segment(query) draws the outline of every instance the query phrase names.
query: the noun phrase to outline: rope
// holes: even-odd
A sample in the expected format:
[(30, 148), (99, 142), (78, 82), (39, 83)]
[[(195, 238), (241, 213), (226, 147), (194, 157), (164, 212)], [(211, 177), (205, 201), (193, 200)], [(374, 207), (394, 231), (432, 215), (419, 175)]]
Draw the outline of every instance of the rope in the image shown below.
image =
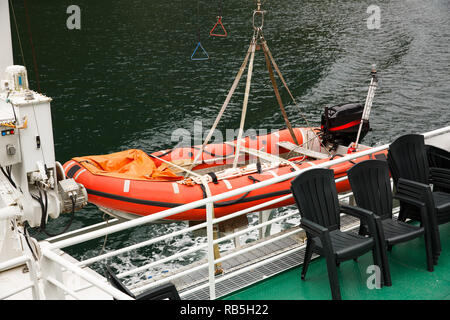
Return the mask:
[(153, 155), (150, 154), (149, 156), (153, 158), (155, 158), (164, 162), (179, 169), (197, 177), (202, 178), (202, 176), (194, 172), (189, 169), (184, 168), (173, 163), (169, 161), (163, 159), (157, 156)]
[[(102, 253), (105, 252), (107, 239), (108, 235), (107, 233), (104, 238), (103, 244), (100, 251), (98, 255), (104, 254)], [(109, 219), (106, 213), (103, 213), (102, 219), (106, 222), (106, 227), (110, 226), (109, 225)]]
[(289, 158), (292, 153), (293, 152), (297, 152), (298, 149), (302, 147), (306, 144), (306, 149), (308, 144), (308, 143), (318, 138), (316, 137), (318, 136), (314, 136), (311, 138), (307, 139), (307, 141), (306, 141), (301, 144), (300, 144), (293, 149), (289, 151), (289, 154), (288, 152), (287, 158)]

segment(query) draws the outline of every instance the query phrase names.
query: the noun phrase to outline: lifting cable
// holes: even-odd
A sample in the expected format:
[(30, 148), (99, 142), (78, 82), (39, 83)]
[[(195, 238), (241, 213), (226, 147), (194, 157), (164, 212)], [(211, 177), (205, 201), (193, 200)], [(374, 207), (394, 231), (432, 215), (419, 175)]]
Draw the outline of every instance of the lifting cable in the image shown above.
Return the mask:
[[(222, 22), (222, 12), (223, 0), (219, 0), (219, 14), (217, 17), (217, 21), (213, 28), (210, 31), (210, 36), (223, 37), (227, 37), (228, 34)], [(223, 32), (224, 33), (218, 33), (214, 32), (214, 31), (219, 25)]]
[(38, 69), (37, 63), (36, 54), (32, 38), (31, 24), (28, 9), (27, 2), (28, 1), (24, 0), (24, 5), (28, 30), (30, 44), (32, 52), (33, 62), (37, 87), (37, 90), (40, 94), (41, 92)]
[[(197, 0), (197, 45), (194, 50), (191, 56), (191, 60), (196, 61), (202, 61), (207, 60), (209, 59), (209, 55), (202, 45), (201, 43), (200, 32), (200, 17), (199, 0)], [(199, 49), (200, 48), (203, 53), (203, 56), (198, 57), (194, 57), (197, 52)]]
[(20, 51), (22, 58), (22, 62), (24, 67), (26, 68), (25, 58), (24, 57), (22, 44), (19, 32), (19, 30), (15, 13), (14, 7), (12, 1), (13, 0), (9, 0), (11, 11), (12, 9), (14, 23), (18, 40)]
[(295, 144), (299, 146), (299, 143), (296, 137), (290, 122), (287, 115), (279, 92), (278, 89), (271, 64), (269, 60), (268, 54), (265, 48), (265, 46), (262, 46), (264, 53), (267, 67), (272, 84), (275, 94), (278, 103), (284, 119), (288, 129), (292, 137)]

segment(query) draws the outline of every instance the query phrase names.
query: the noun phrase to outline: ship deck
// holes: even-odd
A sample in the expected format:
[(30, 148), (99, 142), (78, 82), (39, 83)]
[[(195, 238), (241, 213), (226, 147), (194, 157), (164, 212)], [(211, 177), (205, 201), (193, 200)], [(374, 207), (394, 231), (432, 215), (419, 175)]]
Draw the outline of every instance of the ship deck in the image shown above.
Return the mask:
[[(419, 238), (412, 241), (394, 246), (388, 256), (392, 279), (392, 286), (379, 289), (369, 289), (367, 282), (370, 275), (366, 271), (368, 266), (373, 264), (372, 257), (370, 253), (363, 256), (356, 262), (352, 260), (341, 263), (338, 273), (341, 289), (342, 299), (349, 300), (450, 300), (450, 224), (445, 224), (440, 226), (442, 246), (442, 252), (437, 265), (432, 273), (426, 270), (426, 257), (423, 238)], [(320, 300), (331, 299), (331, 294), (325, 260), (321, 257), (311, 261), (305, 281), (300, 278), (301, 266), (294, 267), (277, 275), (259, 282), (251, 286), (223, 297), (222, 300)]]

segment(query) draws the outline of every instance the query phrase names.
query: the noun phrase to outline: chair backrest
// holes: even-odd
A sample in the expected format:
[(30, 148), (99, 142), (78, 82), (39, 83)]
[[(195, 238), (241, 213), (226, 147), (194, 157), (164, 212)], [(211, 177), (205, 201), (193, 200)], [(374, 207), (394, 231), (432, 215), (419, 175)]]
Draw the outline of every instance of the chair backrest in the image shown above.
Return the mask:
[(134, 294), (122, 283), (109, 266), (105, 265), (105, 275), (108, 281), (112, 286), (126, 294), (133, 298), (136, 298)]
[(423, 135), (413, 134), (408, 134), (398, 138), (390, 145), (388, 155), (388, 161), (395, 184), (397, 184), (398, 179), (402, 178), (422, 183), (428, 184), (429, 178), (429, 168)]
[(392, 191), (390, 182), (388, 165), (386, 161), (378, 160), (366, 160), (355, 165), (347, 171), (347, 176), (355, 198), (357, 206), (371, 211), (382, 218), (392, 218)]
[(318, 168), (309, 170), (301, 174), (291, 182), (291, 189), (301, 216), (310, 220), (331, 230), (339, 229), (340, 225), (340, 210), (335, 182), (334, 170)]
[(426, 145), (426, 150), (430, 167), (432, 167), (445, 168), (450, 169), (450, 152), (447, 151), (443, 149), (430, 145)]

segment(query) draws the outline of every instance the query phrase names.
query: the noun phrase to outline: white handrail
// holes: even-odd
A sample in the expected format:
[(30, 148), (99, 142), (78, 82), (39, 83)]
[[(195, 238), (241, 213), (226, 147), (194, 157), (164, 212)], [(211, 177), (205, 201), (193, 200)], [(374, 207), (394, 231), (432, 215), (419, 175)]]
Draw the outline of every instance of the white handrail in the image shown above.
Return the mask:
[[(350, 154), (340, 158), (326, 162), (304, 169), (266, 180), (210, 197), (169, 209), (147, 216), (128, 221), (120, 224), (106, 227), (100, 230), (96, 230), (89, 233), (76, 236), (49, 244), (43, 249), (43, 253), (46, 257), (55, 261), (72, 271), (90, 281), (96, 286), (112, 295), (117, 297), (117, 291), (103, 288), (106, 284), (98, 280), (87, 276), (85, 272), (77, 266), (75, 266), (61, 258), (52, 251), (57, 248), (62, 248), (100, 237), (168, 217), (172, 215), (200, 207), (206, 205), (207, 221), (200, 226), (190, 227), (196, 229), (207, 227), (208, 243), (206, 247), (208, 248), (208, 263), (193, 268), (163, 279), (159, 282), (152, 283), (140, 288), (141, 290), (145, 287), (152, 287), (162, 282), (166, 282), (179, 277), (183, 275), (208, 266), (209, 274), (210, 298), (215, 299), (215, 285), (216, 281), (212, 271), (215, 264), (224, 260), (229, 257), (216, 259), (212, 256), (212, 245), (226, 239), (213, 240), (212, 225), (239, 215), (254, 211), (258, 208), (263, 208), (275, 203), (280, 202), (292, 197), (292, 195), (282, 196), (262, 204), (260, 204), (220, 218), (213, 219), (212, 215), (213, 203), (225, 199), (270, 185), (291, 179), (305, 171), (317, 168), (325, 168), (357, 158), (378, 152), (388, 148), (389, 144), (379, 146), (356, 153)], [(424, 134), (425, 138), (430, 138), (443, 133), (450, 132), (450, 126), (439, 129)], [(107, 256), (116, 255), (129, 250), (135, 246), (130, 246), (107, 254)], [(84, 261), (78, 264), (82, 265), (94, 262), (107, 257), (104, 254), (103, 256), (90, 259)], [(138, 244), (141, 246), (158, 241), (167, 236), (163, 236)], [(192, 251), (204, 248), (206, 246), (199, 246), (199, 248), (193, 248)], [(263, 223), (254, 228), (254, 229), (270, 223)], [(163, 259), (166, 260), (173, 259), (173, 256)], [(179, 256), (183, 255), (183, 252), (174, 255)], [(344, 177), (336, 180), (341, 181), (347, 177)], [(178, 232), (179, 233), (186, 232), (186, 229)], [(155, 261), (149, 265), (158, 264)], [(131, 273), (137, 272), (135, 268)]]
[(95, 257), (81, 261), (81, 262), (77, 263), (78, 266), (86, 266), (98, 261), (120, 254), (146, 246), (150, 245), (157, 242), (189, 232), (197, 230), (206, 227), (206, 222), (178, 231), (145, 241), (126, 247)]
[(30, 259), (28, 256), (24, 255), (17, 257), (9, 260), (2, 263), (0, 263), (0, 272), (1, 272), (8, 269), (22, 265), (29, 261)]
[(45, 257), (60, 265), (89, 282), (108, 294), (117, 299), (124, 300), (133, 300), (130, 296), (114, 288), (103, 281), (96, 276), (90, 274), (86, 271), (75, 265), (47, 248), (43, 248), (42, 253)]

